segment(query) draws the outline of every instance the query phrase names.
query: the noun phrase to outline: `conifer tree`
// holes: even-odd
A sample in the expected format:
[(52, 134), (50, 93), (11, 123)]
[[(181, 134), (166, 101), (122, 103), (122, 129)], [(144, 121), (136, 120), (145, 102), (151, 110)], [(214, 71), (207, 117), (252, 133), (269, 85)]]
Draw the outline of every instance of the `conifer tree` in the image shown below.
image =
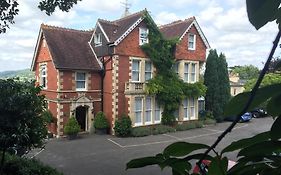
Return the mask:
[(206, 66), (206, 70), (204, 76), (204, 83), (207, 87), (206, 98), (206, 110), (214, 112), (213, 113), (213, 114), (217, 121), (221, 121), (223, 120), (222, 116), (224, 107), (225, 105), (228, 101), (230, 97), (230, 90), (227, 66), (226, 60), (224, 54), (221, 53), (219, 57), (215, 48), (214, 50), (210, 50), (210, 52), (207, 59)]

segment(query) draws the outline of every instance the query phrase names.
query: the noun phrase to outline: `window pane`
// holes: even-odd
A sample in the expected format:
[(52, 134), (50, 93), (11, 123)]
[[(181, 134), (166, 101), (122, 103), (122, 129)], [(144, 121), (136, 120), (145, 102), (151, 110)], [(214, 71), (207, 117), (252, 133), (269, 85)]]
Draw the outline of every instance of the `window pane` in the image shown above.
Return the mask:
[(138, 60), (133, 60), (132, 63), (132, 80), (135, 81), (139, 81), (140, 79), (139, 75), (140, 61)]
[(146, 81), (151, 79), (152, 77), (152, 65), (150, 61), (146, 61), (145, 64), (145, 79)]
[(161, 120), (161, 115), (160, 106), (155, 99), (155, 122), (160, 122)]
[(141, 124), (142, 122), (142, 98), (138, 97), (136, 97), (135, 100), (135, 123), (137, 124)]
[(86, 77), (85, 73), (76, 73), (76, 80), (84, 80), (85, 82)]
[(184, 109), (184, 118), (187, 119), (188, 117), (188, 99), (184, 99), (183, 103)]
[(189, 63), (185, 63), (184, 66), (184, 81), (187, 82), (189, 81)]
[(79, 89), (85, 89), (85, 81), (77, 81), (76, 84), (76, 88)]
[(148, 29), (146, 28), (139, 28), (139, 44), (141, 45), (145, 43), (148, 43)]

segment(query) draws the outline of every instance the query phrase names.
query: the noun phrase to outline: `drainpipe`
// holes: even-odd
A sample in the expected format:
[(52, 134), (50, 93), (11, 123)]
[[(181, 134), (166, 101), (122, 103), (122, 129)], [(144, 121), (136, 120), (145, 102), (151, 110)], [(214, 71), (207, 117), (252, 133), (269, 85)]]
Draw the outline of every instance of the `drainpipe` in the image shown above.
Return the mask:
[(103, 69), (102, 68), (100, 75), (101, 73), (101, 111), (104, 112), (104, 106), (103, 108), (104, 100), (104, 79), (106, 71), (105, 70), (105, 66), (104, 57), (102, 57), (102, 61)]

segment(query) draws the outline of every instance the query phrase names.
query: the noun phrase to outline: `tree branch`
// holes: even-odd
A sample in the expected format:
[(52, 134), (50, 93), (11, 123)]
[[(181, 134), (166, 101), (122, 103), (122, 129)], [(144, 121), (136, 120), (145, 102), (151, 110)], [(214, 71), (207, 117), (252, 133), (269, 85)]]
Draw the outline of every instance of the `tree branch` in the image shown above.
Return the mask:
[(273, 42), (273, 46), (266, 62), (263, 69), (260, 74), (258, 79), (254, 87), (251, 92), (251, 94), (245, 106), (238, 116), (237, 114), (235, 121), (233, 121), (231, 125), (223, 132), (209, 149), (205, 151), (205, 152), (202, 157), (197, 163), (198, 167), (200, 168), (200, 172), (204, 175), (206, 175), (206, 174), (205, 170), (201, 169), (200, 166), (205, 157), (209, 154), (210, 151), (215, 149), (215, 148), (218, 144), (228, 133), (232, 131), (232, 130), (235, 126), (240, 120), (240, 117), (247, 111), (251, 104), (263, 79), (268, 69), (272, 58), (278, 45), (280, 39), (281, 33), (280, 29), (274, 41)]

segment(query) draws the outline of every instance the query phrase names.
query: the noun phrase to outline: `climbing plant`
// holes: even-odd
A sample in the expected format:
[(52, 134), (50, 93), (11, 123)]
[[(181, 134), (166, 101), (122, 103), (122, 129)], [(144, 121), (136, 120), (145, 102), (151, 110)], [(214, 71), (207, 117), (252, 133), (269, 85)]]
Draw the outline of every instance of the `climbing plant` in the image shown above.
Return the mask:
[[(236, 119), (218, 138), (211, 146), (198, 143), (177, 142), (172, 144), (165, 148), (163, 152), (156, 155), (132, 160), (127, 163), (127, 168), (139, 168), (150, 165), (158, 165), (162, 170), (166, 167), (171, 167), (174, 175), (182, 175), (191, 174), (192, 165), (191, 160), (198, 160), (197, 164), (200, 169), (200, 174), (217, 175), (238, 175), (251, 174), (256, 175), (281, 174), (281, 127), (281, 112), (280, 108), (281, 104), (281, 83), (273, 84), (259, 88), (260, 85), (269, 67), (273, 55), (278, 45), (281, 35), (280, 27), (281, 21), (281, 0), (246, 0), (249, 21), (254, 25), (257, 30), (269, 22), (275, 20), (279, 26), (279, 31), (273, 43), (273, 46), (264, 67), (259, 76), (255, 85), (251, 91), (239, 94), (230, 100), (224, 112), (224, 116), (235, 115)], [(234, 127), (238, 123), (241, 115), (257, 106), (265, 101), (269, 101), (267, 105), (267, 110), (270, 115), (275, 116), (275, 120), (269, 131), (258, 134), (252, 137), (235, 141), (230, 144), (219, 153), (215, 149), (218, 144)], [(225, 153), (238, 151), (236, 165), (228, 170), (228, 159)], [(211, 162), (206, 172), (205, 164), (202, 164), (203, 160), (210, 160)], [(209, 155), (210, 151), (214, 151), (214, 155)], [(277, 68), (281, 67), (278, 63)]]
[(176, 116), (173, 115), (174, 111), (178, 109), (181, 102), (184, 98), (193, 97), (197, 97), (201, 96), (205, 94), (206, 88), (202, 82), (197, 82), (193, 84), (186, 83), (177, 75), (173, 69), (173, 65), (175, 64), (175, 49), (178, 42), (178, 38), (171, 39), (169, 40), (164, 38), (162, 34), (148, 13), (144, 13), (144, 19), (149, 29), (148, 39), (149, 37), (149, 43), (143, 45), (142, 48), (143, 50), (148, 56), (152, 61), (156, 69), (156, 76), (148, 82), (146, 92), (151, 95), (155, 95), (160, 105), (163, 106), (162, 121), (163, 124), (170, 125), (174, 123)]

